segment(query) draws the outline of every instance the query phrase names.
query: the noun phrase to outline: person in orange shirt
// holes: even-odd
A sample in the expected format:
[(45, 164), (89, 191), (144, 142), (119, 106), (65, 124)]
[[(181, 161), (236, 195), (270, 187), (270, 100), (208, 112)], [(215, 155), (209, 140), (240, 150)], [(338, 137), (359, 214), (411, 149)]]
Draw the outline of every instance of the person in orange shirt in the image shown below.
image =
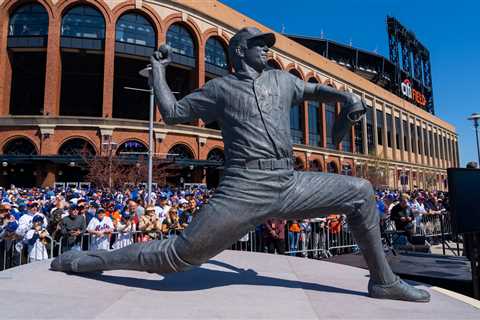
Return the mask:
[(293, 220), (289, 225), (288, 231), (289, 250), (291, 256), (295, 256), (298, 246), (299, 238), (301, 230), (301, 227), (297, 220)]

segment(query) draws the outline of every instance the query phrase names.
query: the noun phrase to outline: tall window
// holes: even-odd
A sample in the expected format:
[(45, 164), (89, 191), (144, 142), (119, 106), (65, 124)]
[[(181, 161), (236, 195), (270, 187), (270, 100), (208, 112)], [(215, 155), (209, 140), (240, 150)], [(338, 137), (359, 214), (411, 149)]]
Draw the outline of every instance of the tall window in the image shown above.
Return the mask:
[(351, 142), (352, 138), (352, 135), (351, 130), (348, 130), (346, 134), (342, 140), (342, 150), (346, 152), (351, 152), (352, 146)]
[(187, 28), (178, 23), (175, 23), (170, 26), (167, 32), (166, 39), (167, 44), (171, 47), (173, 52), (182, 55), (190, 57), (196, 57), (195, 51), (195, 47), (193, 39), (190, 32), (187, 29)]
[(291, 107), (290, 112), (290, 124), (292, 143), (297, 144), (302, 144), (304, 143), (303, 138), (302, 125), (301, 108), (299, 105), (295, 105)]
[(105, 22), (100, 12), (94, 8), (89, 6), (79, 5), (69, 10), (64, 16), (62, 20), (61, 33), (62, 37), (71, 37), (84, 38), (101, 39), (105, 39)]
[(412, 151), (413, 153), (417, 153), (418, 152), (416, 140), (415, 142), (415, 124), (411, 123), (410, 124), (410, 136)]
[(219, 40), (211, 36), (206, 42), (205, 53), (205, 62), (208, 64), (213, 65), (220, 68), (228, 69), (228, 65), (227, 54), (225, 48)]
[(404, 150), (408, 152), (410, 149), (408, 143), (408, 125), (406, 120), (404, 120), (402, 121), (403, 129), (403, 138)]
[(358, 153), (362, 153), (364, 152), (363, 147), (363, 122), (361, 121), (357, 122), (356, 122), (354, 126), (355, 136), (355, 152)]
[(401, 132), (401, 124), (400, 119), (399, 117), (395, 117), (395, 133), (396, 149), (400, 150), (401, 138), (400, 134)]
[(322, 130), (319, 113), (319, 103), (316, 101), (309, 101), (308, 104), (309, 136), (309, 145), (318, 146), (322, 146), (322, 133), (321, 135)]
[(390, 149), (392, 146), (392, 134), (393, 124), (392, 115), (390, 114), (386, 114), (387, 135), (387, 145)]
[(334, 144), (332, 132), (334, 124), (336, 117), (336, 108), (335, 104), (331, 103), (326, 103), (325, 106), (326, 128), (326, 136), (327, 140), (326, 147), (332, 149), (336, 149), (336, 145)]
[(379, 110), (376, 110), (377, 126), (377, 131), (378, 145), (383, 145), (383, 129), (384, 131), (383, 124), (383, 112)]
[(437, 133), (434, 132), (433, 135), (434, 154), (435, 158), (439, 159), (439, 149), (438, 138)]
[(154, 29), (150, 22), (146, 18), (141, 15), (137, 13), (128, 13), (121, 16), (118, 20), (116, 27), (116, 41), (121, 42), (150, 47), (156, 47), (156, 34)]
[(425, 154), (425, 150), (422, 147), (422, 131), (420, 126), (416, 126), (417, 134), (418, 138), (417, 143), (418, 149), (418, 153), (422, 155)]
[(46, 36), (48, 33), (48, 26), (49, 20), (48, 15), (44, 7), (37, 3), (31, 3), (20, 6), (15, 11), (10, 17), (9, 24), (9, 28), (8, 35), (17, 37), (24, 36)]
[(428, 134), (426, 128), (422, 128), (423, 133), (424, 145), (424, 154), (427, 155), (428, 155), (429, 146), (428, 145)]

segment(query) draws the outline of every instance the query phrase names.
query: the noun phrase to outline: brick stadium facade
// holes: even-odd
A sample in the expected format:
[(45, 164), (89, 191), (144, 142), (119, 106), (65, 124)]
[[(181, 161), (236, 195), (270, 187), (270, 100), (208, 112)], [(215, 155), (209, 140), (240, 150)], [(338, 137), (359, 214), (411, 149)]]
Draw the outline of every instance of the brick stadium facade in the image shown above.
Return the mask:
[[(52, 185), (57, 181), (82, 181), (82, 173), (74, 160), (80, 151), (98, 155), (107, 155), (111, 152), (141, 152), (148, 144), (148, 94), (129, 92), (124, 87), (147, 87), (147, 83), (137, 72), (148, 63), (148, 56), (158, 44), (168, 42), (174, 49), (173, 65), (166, 71), (169, 84), (179, 98), (213, 78), (227, 73), (229, 68), (226, 53), (227, 40), (241, 27), (251, 25), (267, 30), (264, 26), (217, 1), (67, 0), (0, 0), (0, 151), (2, 160), (0, 183), (4, 185), (11, 183)], [(272, 51), (271, 66), (291, 72), (304, 80), (331, 85), (340, 90), (350, 90), (364, 97), (370, 107), (368, 115), (339, 146), (332, 145), (329, 130), (340, 107), (309, 102), (292, 107), (291, 120), (294, 155), (299, 169), (358, 175), (374, 163), (387, 167), (388, 185), (400, 188), (402, 181), (408, 188), (432, 186), (441, 190), (445, 188), (446, 168), (458, 166), (458, 151), (457, 136), (453, 126), (314, 52), (283, 35), (277, 34), (277, 42)], [(222, 156), (222, 140), (216, 124), (206, 126), (200, 121), (186, 125), (169, 126), (164, 124), (157, 109), (155, 116), (154, 152), (161, 155), (174, 154), (188, 162), (190, 171), (182, 181), (205, 182), (214, 170), (208, 167)]]

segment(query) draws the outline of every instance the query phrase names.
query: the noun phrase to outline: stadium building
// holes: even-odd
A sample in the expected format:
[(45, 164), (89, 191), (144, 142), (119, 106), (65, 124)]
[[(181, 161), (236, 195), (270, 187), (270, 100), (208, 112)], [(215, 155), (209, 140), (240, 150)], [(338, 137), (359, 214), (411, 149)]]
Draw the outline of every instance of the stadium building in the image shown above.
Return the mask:
[[(125, 88), (147, 88), (147, 82), (138, 72), (147, 65), (149, 56), (159, 44), (166, 42), (173, 48), (173, 62), (167, 71), (168, 83), (179, 99), (211, 79), (228, 73), (230, 69), (226, 48), (230, 37), (241, 27), (252, 25), (266, 31), (266, 27), (218, 1), (92, 0), (0, 0), (0, 185), (7, 186), (12, 183), (23, 186), (43, 185), (50, 186), (57, 182), (82, 183), (86, 172), (83, 155), (102, 156), (145, 153), (148, 149), (149, 94), (141, 91), (132, 91)], [(367, 115), (338, 146), (332, 143), (331, 129), (341, 106), (310, 101), (292, 107), (290, 115), (292, 138), (297, 169), (365, 176), (373, 174), (382, 176), (387, 184), (395, 188), (432, 187), (442, 190), (446, 188), (446, 168), (458, 166), (458, 145), (455, 127), (433, 114), (433, 108), (425, 108), (425, 96), (402, 78), (403, 95), (388, 84), (396, 74), (391, 73), (392, 63), (381, 56), (322, 39), (314, 39), (276, 33), (277, 40), (269, 63), (271, 67), (288, 71), (306, 81), (330, 85), (340, 90), (349, 90), (363, 97), (369, 106)], [(156, 109), (154, 128), (154, 151), (157, 157), (179, 162), (180, 167), (172, 182), (205, 182), (211, 185), (218, 183), (220, 173), (218, 167), (223, 159), (223, 146), (218, 124), (206, 125), (200, 121), (186, 125), (169, 126), (163, 123), (160, 114)]]

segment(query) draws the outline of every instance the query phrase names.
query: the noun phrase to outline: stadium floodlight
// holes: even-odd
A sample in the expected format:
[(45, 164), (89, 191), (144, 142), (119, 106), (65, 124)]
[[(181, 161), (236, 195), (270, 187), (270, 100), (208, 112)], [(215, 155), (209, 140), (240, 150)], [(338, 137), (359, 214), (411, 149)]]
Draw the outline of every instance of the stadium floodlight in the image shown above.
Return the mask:
[(473, 123), (476, 135), (476, 139), (477, 151), (478, 162), (480, 163), (480, 150), (478, 134), (478, 130), (480, 117), (480, 113), (472, 113), (472, 115), (467, 119), (473, 121)]

